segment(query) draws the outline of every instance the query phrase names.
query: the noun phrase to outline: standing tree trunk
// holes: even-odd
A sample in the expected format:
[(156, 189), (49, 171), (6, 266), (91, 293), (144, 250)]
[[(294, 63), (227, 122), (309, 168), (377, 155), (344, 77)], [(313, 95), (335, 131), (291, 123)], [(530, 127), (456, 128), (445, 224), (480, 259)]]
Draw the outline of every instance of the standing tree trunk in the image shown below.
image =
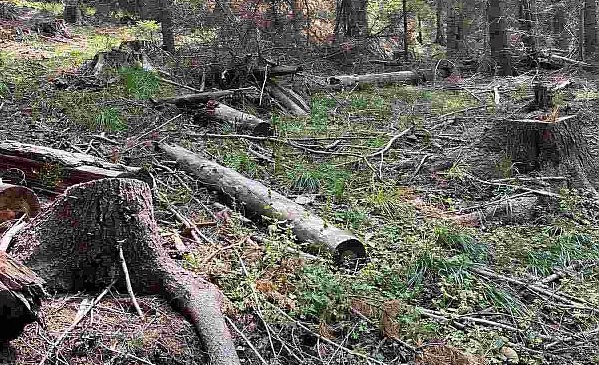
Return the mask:
[(81, 10), (79, 6), (80, 5), (79, 0), (65, 0), (65, 4), (63, 14), (63, 18), (66, 23), (74, 24), (81, 22), (82, 15)]
[(435, 43), (439, 44), (440, 45), (446, 45), (445, 32), (444, 34), (443, 20), (444, 0), (437, 0), (436, 3), (436, 32)]
[(597, 32), (597, 7), (596, 0), (585, 0), (584, 15), (584, 54), (586, 57), (593, 56), (597, 51), (597, 45), (598, 41)]
[(554, 45), (561, 49), (568, 50), (569, 48), (569, 39), (568, 34), (566, 31), (566, 18), (564, 6), (563, 2), (554, 0), (555, 4), (554, 5), (555, 10), (554, 10), (552, 22), (552, 31), (555, 38)]
[(535, 51), (535, 41), (533, 31), (533, 16), (531, 2), (534, 0), (519, 0), (518, 13), (519, 30), (523, 33), (522, 38), (526, 50), (529, 55), (533, 55)]
[(451, 56), (457, 56), (464, 48), (463, 38), (464, 34), (463, 21), (463, 4), (462, 0), (450, 0), (448, 9), (447, 26), (447, 53)]
[(163, 49), (171, 53), (175, 53), (175, 42), (174, 37), (172, 15), (171, 8), (173, 5), (171, 1), (167, 0), (159, 0), (160, 4), (160, 16), (162, 37)]
[(506, 26), (506, 21), (504, 16), (505, 0), (489, 0), (487, 12), (489, 27), (489, 36), (490, 40), (491, 56), (500, 68), (500, 75), (509, 76), (512, 74), (511, 61), (508, 45), (508, 40)]
[(404, 58), (407, 62), (409, 59), (409, 46), (408, 25), (408, 21), (407, 4), (407, 0), (403, 0), (402, 2), (403, 20), (403, 25), (404, 35), (403, 39), (404, 51)]
[(341, 0), (337, 2), (337, 16), (336, 27), (337, 33), (341, 32), (345, 37), (364, 38), (367, 34), (367, 0)]

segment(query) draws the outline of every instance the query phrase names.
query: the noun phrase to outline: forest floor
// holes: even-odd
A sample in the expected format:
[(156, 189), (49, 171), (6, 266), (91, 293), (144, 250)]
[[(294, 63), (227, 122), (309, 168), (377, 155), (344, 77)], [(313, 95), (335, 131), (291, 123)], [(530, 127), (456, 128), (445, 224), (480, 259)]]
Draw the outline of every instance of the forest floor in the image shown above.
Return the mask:
[[(175, 256), (174, 241), (181, 239), (190, 251), (178, 257), (183, 266), (200, 274), (221, 288), (227, 299), (227, 314), (246, 338), (235, 335), (239, 355), (246, 364), (260, 364), (248, 340), (269, 363), (500, 364), (599, 364), (599, 227), (587, 195), (558, 177), (557, 184), (541, 175), (520, 173), (517, 162), (507, 157), (495, 163), (497, 179), (478, 178), (476, 167), (455, 158), (443, 169), (431, 169), (430, 160), (473, 144), (471, 131), (486, 121), (519, 114), (530, 100), (534, 72), (510, 78), (457, 77), (418, 86), (395, 85), (311, 94), (311, 114), (299, 118), (234, 98), (232, 105), (271, 120), (276, 130), (272, 139), (260, 139), (238, 134), (228, 125), (197, 116), (195, 111), (154, 104), (148, 99), (187, 93), (160, 80), (152, 73), (133, 68), (118, 70), (102, 80), (78, 74), (81, 67), (98, 53), (140, 36), (136, 26), (72, 26), (66, 36), (45, 36), (32, 32), (18, 32), (19, 21), (0, 21), (0, 138), (91, 154), (131, 166), (147, 166), (156, 176), (159, 191), (155, 217)], [(367, 246), (368, 261), (355, 268), (340, 268), (329, 256), (302, 246), (281, 222), (253, 222), (220, 204), (218, 196), (153, 149), (156, 139), (197, 151), (297, 201), (332, 224), (353, 231)], [(116, 292), (71, 334), (56, 363), (204, 363), (191, 327), (157, 298), (141, 298), (149, 319), (143, 323)], [(12, 362), (37, 365), (57, 336), (69, 325), (84, 294), (67, 296), (58, 295), (44, 304), (45, 324), (31, 324), (23, 336), (12, 343)], [(575, 110), (597, 107), (599, 95), (588, 77), (577, 70), (561, 70), (542, 77), (577, 81), (559, 95), (559, 103)], [(480, 222), (458, 219), (496, 202), (537, 195), (529, 189), (556, 194), (541, 197), (528, 220), (514, 221), (503, 211)], [(168, 209), (172, 207), (199, 226), (207, 242), (196, 243)], [(18, 1), (19, 9), (44, 9), (59, 14), (61, 9), (49, 3)], [(415, 130), (373, 158), (363, 158), (386, 147), (391, 138), (410, 127)], [(501, 92), (501, 106), (493, 103), (493, 86)], [(49, 187), (59, 179), (48, 172)], [(192, 86), (200, 80), (178, 79)], [(194, 42), (191, 36), (177, 42)]]

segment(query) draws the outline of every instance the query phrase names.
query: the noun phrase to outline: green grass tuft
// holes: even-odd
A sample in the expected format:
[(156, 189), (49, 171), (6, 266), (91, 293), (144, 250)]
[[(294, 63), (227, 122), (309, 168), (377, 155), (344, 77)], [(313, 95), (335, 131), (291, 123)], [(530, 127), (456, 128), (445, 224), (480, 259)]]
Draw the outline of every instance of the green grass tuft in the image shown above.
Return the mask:
[(125, 130), (127, 126), (122, 117), (121, 113), (118, 109), (111, 107), (107, 107), (100, 110), (95, 120), (94, 127), (101, 130), (109, 132), (113, 132)]
[(160, 85), (159, 79), (154, 72), (144, 70), (139, 67), (124, 67), (119, 70), (119, 73), (124, 82), (127, 92), (134, 97), (141, 100), (145, 100), (150, 98), (156, 94), (159, 89)]

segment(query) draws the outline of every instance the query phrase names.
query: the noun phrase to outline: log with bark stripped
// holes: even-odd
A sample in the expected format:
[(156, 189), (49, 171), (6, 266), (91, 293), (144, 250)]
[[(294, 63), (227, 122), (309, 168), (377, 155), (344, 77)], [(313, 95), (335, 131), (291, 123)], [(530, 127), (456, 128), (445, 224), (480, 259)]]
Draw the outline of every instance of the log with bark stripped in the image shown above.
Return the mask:
[(305, 103), (300, 97), (289, 89), (280, 86), (275, 83), (271, 83), (268, 88), (269, 93), (283, 105), (292, 114), (298, 116), (305, 116), (309, 115), (310, 110)]
[(398, 71), (396, 72), (374, 74), (354, 75), (346, 75), (332, 76), (327, 79), (329, 86), (335, 86), (352, 87), (356, 85), (371, 84), (375, 84), (380, 85), (396, 83), (405, 83), (416, 84), (423, 80), (432, 80), (432, 73), (430, 76), (428, 72), (404, 71)]
[(251, 114), (242, 112), (227, 105), (213, 100), (209, 100), (206, 105), (206, 110), (209, 115), (217, 119), (230, 124), (234, 128), (243, 131), (247, 131), (253, 135), (264, 136), (270, 135), (272, 132), (272, 128), (270, 123)]
[(364, 246), (358, 238), (350, 232), (325, 223), (324, 220), (277, 192), (254, 180), (248, 178), (215, 162), (208, 160), (181, 147), (162, 144), (158, 147), (165, 152), (170, 158), (174, 159), (186, 170), (197, 177), (209, 187), (218, 189), (227, 196), (235, 200), (249, 216), (264, 216), (279, 220), (285, 220), (292, 226), (292, 230), (298, 240), (317, 245), (324, 248), (333, 254), (338, 261), (353, 260), (365, 258), (366, 254)]

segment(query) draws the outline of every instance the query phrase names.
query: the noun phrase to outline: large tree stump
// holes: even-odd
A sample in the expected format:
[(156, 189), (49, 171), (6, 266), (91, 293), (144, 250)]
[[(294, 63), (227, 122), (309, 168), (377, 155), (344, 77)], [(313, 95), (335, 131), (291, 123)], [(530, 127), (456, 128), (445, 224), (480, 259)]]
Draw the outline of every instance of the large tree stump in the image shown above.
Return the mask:
[(26, 214), (30, 217), (36, 216), (40, 208), (40, 204), (38, 199), (34, 192), (25, 187), (5, 184), (0, 181), (0, 223), (16, 218), (20, 215)]
[(26, 324), (34, 322), (37, 318), (37, 311), (45, 294), (43, 289), (44, 281), (31, 270), (13, 259), (3, 252), (0, 253), (0, 342), (14, 339), (20, 335)]
[[(133, 290), (140, 294), (160, 294), (170, 301), (173, 306), (184, 314), (196, 328), (213, 364), (239, 364), (235, 348), (221, 313), (222, 295), (216, 287), (177, 265), (168, 255), (164, 248), (154, 217), (151, 194), (148, 185), (138, 180), (109, 178), (72, 186), (59, 196), (49, 208), (34, 219), (16, 236), (14, 252), (31, 268), (42, 275), (52, 289), (69, 292), (83, 290), (96, 290), (106, 286), (120, 273), (119, 246), (122, 248), (130, 273)], [(119, 280), (121, 289), (125, 290), (124, 280)]]

